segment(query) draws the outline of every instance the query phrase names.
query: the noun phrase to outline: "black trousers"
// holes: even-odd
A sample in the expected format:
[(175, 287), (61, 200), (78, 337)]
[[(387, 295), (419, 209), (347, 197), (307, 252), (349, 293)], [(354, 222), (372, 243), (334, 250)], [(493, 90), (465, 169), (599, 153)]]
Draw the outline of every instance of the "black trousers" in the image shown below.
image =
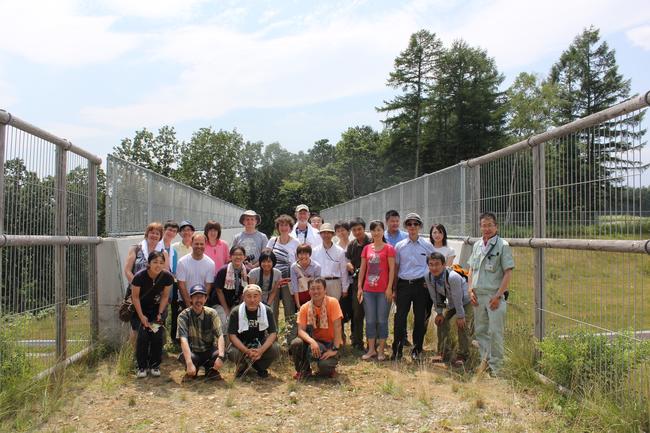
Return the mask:
[[(215, 362), (218, 356), (218, 349), (214, 349), (203, 352), (191, 352), (191, 358), (192, 362), (197, 369), (197, 375), (199, 368), (204, 367), (206, 372), (213, 368)], [(181, 364), (186, 365), (184, 356), (182, 352), (178, 355), (178, 360)]]
[(186, 307), (179, 290), (178, 283), (175, 282), (172, 289), (171, 312), (171, 338), (176, 344), (180, 344), (179, 340), (177, 337), (177, 320), (178, 316)]
[(422, 351), (425, 332), (425, 313), (428, 302), (429, 294), (424, 284), (424, 278), (410, 281), (399, 279), (397, 284), (396, 303), (396, 312), (394, 320), (394, 330), (393, 353), (397, 353), (402, 354), (404, 340), (407, 332), (407, 318), (412, 304), (414, 316), (413, 343), (413, 351), (418, 353)]
[[(161, 327), (156, 333), (151, 330), (140, 325), (138, 328), (136, 347), (136, 357), (138, 369), (150, 369), (159, 368), (162, 359), (163, 337), (163, 331)], [(157, 314), (157, 312), (149, 312), (149, 314), (145, 314), (149, 320), (150, 324), (154, 322)]]

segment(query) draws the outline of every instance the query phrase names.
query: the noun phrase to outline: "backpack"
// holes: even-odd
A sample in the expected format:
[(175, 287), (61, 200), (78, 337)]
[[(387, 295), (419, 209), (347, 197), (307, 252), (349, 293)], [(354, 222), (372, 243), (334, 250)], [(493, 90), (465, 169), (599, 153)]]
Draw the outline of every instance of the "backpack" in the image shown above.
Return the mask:
[[(466, 282), (469, 280), (469, 270), (467, 270), (463, 268), (458, 264), (454, 264), (451, 266), (447, 267), (448, 272), (449, 271), (453, 271), (462, 276)], [(447, 281), (447, 285), (449, 282), (449, 273), (447, 273), (446, 275)]]

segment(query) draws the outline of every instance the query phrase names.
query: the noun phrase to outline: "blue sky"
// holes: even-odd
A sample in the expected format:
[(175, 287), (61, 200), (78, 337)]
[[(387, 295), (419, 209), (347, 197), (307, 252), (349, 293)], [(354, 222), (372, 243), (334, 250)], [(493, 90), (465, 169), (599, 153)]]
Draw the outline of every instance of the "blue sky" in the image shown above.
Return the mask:
[(279, 142), (290, 151), (306, 150), (323, 137), (335, 142), (347, 127), (367, 124), (380, 129), (382, 116), (373, 109), (393, 94), (385, 85), (395, 57), (407, 46), (409, 35), (423, 27), (438, 34), (447, 45), (458, 37), (487, 50), (506, 77), (506, 87), (521, 70), (546, 75), (551, 65), (582, 29), (593, 24), (616, 51), (621, 72), (632, 81), (633, 92), (650, 91), (650, 5), (647, 0), (612, 1), (596, 0), (545, 1), (505, 0), (458, 1), (451, 0), (373, 1), (339, 1), (259, 0), (250, 2), (189, 0), (22, 1), (0, 0), (0, 106), (21, 118), (53, 132), (104, 158), (118, 142), (143, 127), (154, 130), (166, 123), (175, 127), (180, 139), (188, 139), (193, 131), (205, 126), (240, 131), (248, 141)]

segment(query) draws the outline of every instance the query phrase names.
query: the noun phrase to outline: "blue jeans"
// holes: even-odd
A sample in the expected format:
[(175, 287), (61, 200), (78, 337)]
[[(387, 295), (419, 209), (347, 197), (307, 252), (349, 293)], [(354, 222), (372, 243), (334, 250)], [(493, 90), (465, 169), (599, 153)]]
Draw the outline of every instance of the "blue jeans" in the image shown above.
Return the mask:
[(384, 292), (371, 292), (363, 291), (363, 305), (365, 314), (366, 326), (366, 337), (369, 339), (387, 339), (388, 335), (388, 323), (389, 305)]

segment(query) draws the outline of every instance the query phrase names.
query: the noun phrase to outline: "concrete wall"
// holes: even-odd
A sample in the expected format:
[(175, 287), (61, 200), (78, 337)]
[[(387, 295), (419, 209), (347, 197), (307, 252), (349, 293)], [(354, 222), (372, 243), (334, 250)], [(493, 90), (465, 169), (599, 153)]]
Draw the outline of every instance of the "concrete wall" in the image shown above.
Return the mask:
[[(121, 321), (118, 316), (118, 309), (124, 296), (127, 285), (127, 281), (123, 271), (125, 261), (130, 247), (142, 241), (142, 236), (134, 236), (118, 238), (104, 238), (102, 243), (98, 245), (97, 251), (99, 267), (98, 272), (98, 297), (99, 319), (99, 337), (104, 343), (114, 347), (119, 347), (128, 336), (130, 325)], [(241, 231), (241, 229), (224, 229), (221, 238), (230, 244), (235, 234)], [(180, 242), (180, 236), (175, 240)]]

